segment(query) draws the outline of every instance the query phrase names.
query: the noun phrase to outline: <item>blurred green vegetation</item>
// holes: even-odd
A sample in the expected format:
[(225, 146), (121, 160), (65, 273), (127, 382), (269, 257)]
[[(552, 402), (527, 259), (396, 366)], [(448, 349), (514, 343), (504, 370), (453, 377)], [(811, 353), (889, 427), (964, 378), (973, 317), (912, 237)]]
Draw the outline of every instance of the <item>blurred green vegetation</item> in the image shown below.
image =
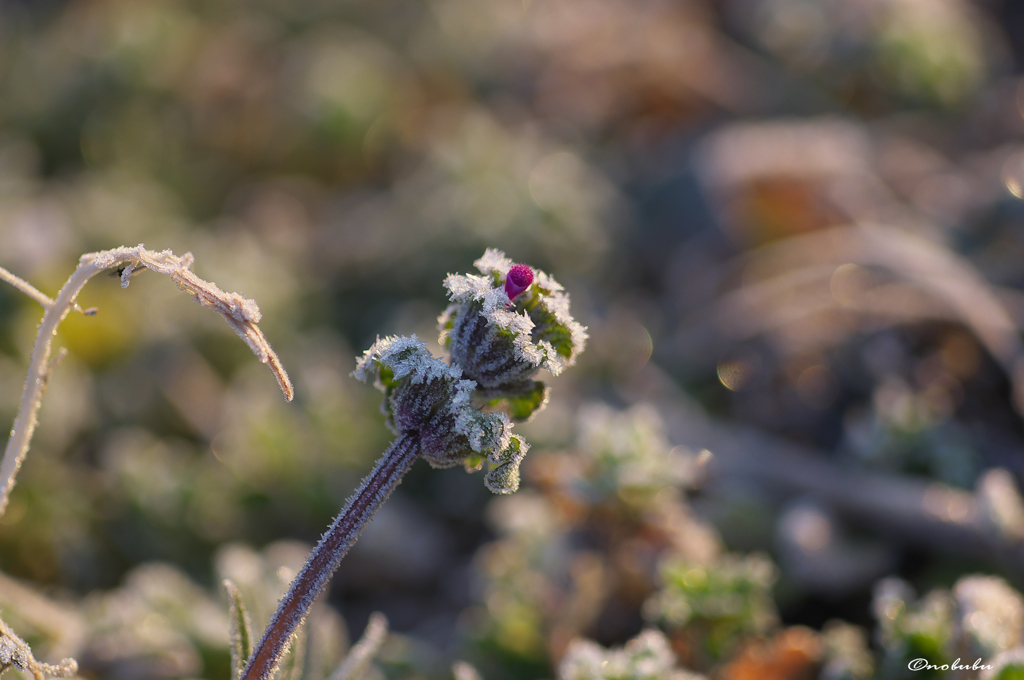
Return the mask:
[[(303, 552), (288, 540), (313, 544), (389, 440), (377, 392), (348, 377), (356, 356), (380, 335), (417, 333), (436, 354), (445, 273), (467, 271), (487, 246), (554, 274), (592, 336), (579, 364), (554, 380), (548, 409), (518, 429), (532, 444), (519, 494), (495, 499), (475, 474), (417, 466), (347, 558), (310, 630), (311, 677), (324, 677), (349, 645), (344, 623), (361, 632), (372, 610), (384, 611), (393, 630), (368, 678), (450, 678), (452, 662), (465, 659), (487, 680), (562, 678), (903, 678), (911, 659), (1000, 662), (1000, 679), (1021, 672), (1024, 506), (1018, 488), (1024, 473), (1024, 188), (1024, 13), (1008, 0), (432, 0), (422, 3), (344, 0), (8, 0), (0, 3), (0, 264), (52, 296), (85, 252), (133, 244), (195, 254), (198, 275), (258, 301), (264, 330), (297, 385), (291, 405), (229, 328), (162, 278), (142, 271), (125, 291), (116, 276), (94, 278), (79, 299), (98, 316), (69, 315), (56, 339), (71, 352), (53, 374), (37, 434), (0, 527), (0, 573), (26, 586), (0, 582), (0, 613), (46, 660), (75, 655), (86, 678), (228, 677), (227, 610), (219, 579), (234, 578), (262, 622)], [(13, 421), (41, 308), (8, 286), (0, 291), (0, 417)]]

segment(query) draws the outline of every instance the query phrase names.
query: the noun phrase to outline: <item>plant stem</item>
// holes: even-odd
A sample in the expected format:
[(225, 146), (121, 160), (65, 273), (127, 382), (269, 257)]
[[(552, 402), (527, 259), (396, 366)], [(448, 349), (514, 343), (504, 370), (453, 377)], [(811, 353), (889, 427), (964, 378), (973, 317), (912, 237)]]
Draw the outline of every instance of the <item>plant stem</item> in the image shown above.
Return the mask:
[(344, 508), (321, 539), (281, 602), (249, 661), (241, 680), (268, 680), (272, 677), (297, 629), (347, 552), (355, 542), (365, 526), (396, 487), (419, 455), (419, 439), (415, 433), (405, 433), (393, 442), (358, 489), (348, 500)]
[[(49, 377), (49, 362), (52, 340), (58, 326), (75, 303), (75, 298), (90, 277), (103, 269), (105, 265), (98, 266), (84, 255), (79, 266), (61, 289), (56, 299), (52, 301), (32, 287), (32, 297), (43, 304), (46, 310), (40, 324), (33, 348), (30, 365), (18, 413), (0, 465), (0, 516), (6, 508), (16, 475), (27, 453), (29, 444), (37, 424), (37, 414)], [(6, 276), (5, 281), (12, 282)], [(26, 289), (19, 284), (19, 289)], [(50, 303), (45, 304), (43, 298)]]
[[(50, 356), (52, 341), (58, 326), (72, 308), (91, 315), (94, 310), (81, 310), (75, 299), (88, 280), (100, 271), (124, 264), (139, 266), (170, 276), (179, 288), (191, 294), (197, 302), (218, 312), (264, 364), (268, 365), (288, 400), (292, 400), (292, 385), (278, 358), (255, 323), (261, 318), (256, 303), (235, 293), (225, 293), (214, 284), (201, 279), (189, 270), (193, 260), (190, 252), (179, 258), (168, 250), (160, 252), (149, 251), (141, 244), (135, 248), (124, 247), (82, 255), (76, 269), (53, 300), (10, 272), (0, 268), (0, 280), (11, 284), (37, 300), (46, 310), (38, 330), (20, 406), (0, 463), (0, 516), (4, 512), (15, 482), (15, 477), (27, 453), (32, 436), (37, 425), (37, 415), (51, 370)], [(132, 269), (128, 267), (128, 276), (122, 276), (122, 287), (126, 287)]]

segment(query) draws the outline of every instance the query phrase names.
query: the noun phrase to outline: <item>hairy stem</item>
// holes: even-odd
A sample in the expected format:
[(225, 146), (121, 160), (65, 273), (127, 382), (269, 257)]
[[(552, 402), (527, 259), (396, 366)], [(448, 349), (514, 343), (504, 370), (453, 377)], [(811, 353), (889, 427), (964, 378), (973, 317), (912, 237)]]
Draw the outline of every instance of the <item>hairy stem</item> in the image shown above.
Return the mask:
[(407, 432), (394, 441), (356, 491), (348, 500), (345, 506), (313, 551), (310, 557), (279, 604), (278, 609), (264, 633), (243, 674), (243, 680), (269, 680), (273, 675), (298, 627), (304, 620), (310, 608), (325, 587), (329, 579), (371, 518), (396, 487), (419, 455), (419, 440), (416, 434)]

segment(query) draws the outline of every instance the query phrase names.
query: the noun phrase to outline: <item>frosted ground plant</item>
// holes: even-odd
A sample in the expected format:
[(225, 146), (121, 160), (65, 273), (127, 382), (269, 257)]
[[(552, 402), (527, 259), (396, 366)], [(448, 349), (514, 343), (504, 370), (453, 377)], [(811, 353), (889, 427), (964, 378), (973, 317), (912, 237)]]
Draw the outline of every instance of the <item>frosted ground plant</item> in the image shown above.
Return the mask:
[(616, 496), (635, 507), (650, 508), (658, 501), (659, 494), (670, 488), (680, 489), (694, 485), (697, 475), (698, 458), (680, 448), (673, 448), (667, 438), (663, 421), (655, 408), (649, 404), (638, 404), (624, 412), (618, 412), (603, 404), (595, 403), (581, 407), (579, 415), (579, 450), (589, 465), (587, 475), (575, 485), (593, 504)]
[(704, 648), (715, 660), (727, 657), (741, 638), (750, 635), (763, 635), (775, 627), (779, 619), (770, 593), (778, 572), (766, 556), (756, 553), (744, 556), (728, 553), (717, 557), (712, 564), (697, 564), (673, 555), (664, 558), (661, 568), (664, 587), (646, 601), (643, 614), (650, 620), (659, 622), (672, 631), (690, 626), (703, 630)]
[[(560, 285), (548, 275), (514, 263), (498, 250), (488, 249), (475, 265), (482, 275), (449, 275), (444, 282), (452, 302), (440, 318), (441, 342), (451, 353), (449, 364), (431, 355), (415, 336), (378, 339), (358, 360), (353, 376), (364, 381), (371, 380), (386, 395), (381, 407), (396, 438), (322, 538), (286, 594), (241, 675), (246, 680), (266, 680), (273, 675), (301, 622), (362, 530), (420, 456), (435, 468), (463, 464), (470, 470), (481, 466), (485, 458), (490, 466), (484, 482), (495, 493), (510, 493), (518, 489), (520, 464), (529, 446), (522, 438), (511, 433), (512, 422), (526, 420), (546, 403), (547, 387), (532, 378), (542, 367), (555, 375), (574, 363), (586, 343), (586, 330), (569, 314), (569, 299)], [(506, 402), (509, 414), (480, 410)]]
[[(573, 363), (586, 342), (586, 330), (568, 315), (569, 302), (560, 285), (545, 274), (511, 263), (499, 251), (490, 250), (475, 264), (485, 276), (447, 277), (453, 303), (439, 321), (446, 330), (456, 329), (457, 337), (445, 340), (453, 353), (450, 365), (432, 356), (415, 337), (378, 340), (358, 362), (355, 377), (373, 380), (385, 394), (384, 410), (396, 439), (350, 499), (296, 577), (251, 656), (249, 620), (235, 585), (226, 582), (231, 607), (232, 677), (265, 680), (274, 675), (312, 605), (368, 521), (420, 455), (437, 468), (464, 462), (469, 468), (479, 467), (485, 457), (491, 466), (484, 482), (496, 493), (510, 493), (518, 488), (518, 467), (529, 446), (511, 431), (512, 421), (526, 419), (545, 404), (546, 388), (531, 377), (542, 367), (555, 374)], [(167, 275), (201, 305), (217, 311), (276, 377), (287, 400), (292, 398), (292, 383), (257, 325), (261, 315), (254, 301), (226, 292), (191, 272), (192, 256), (151, 251), (140, 245), (87, 254), (54, 300), (1, 267), (0, 278), (38, 301), (46, 309), (36, 339), (21, 404), (0, 467), (0, 515), (5, 508), (18, 471), (29, 448), (41, 400), (56, 360), (51, 360), (51, 343), (57, 327), (71, 310), (92, 314), (76, 304), (77, 295), (92, 275), (116, 267), (126, 288), (134, 271), (146, 269)], [(28, 671), (36, 678), (74, 675), (78, 664), (67, 658), (59, 666), (37, 663), (27, 645), (0, 619), (0, 672), (11, 666)], [(350, 677), (373, 654), (385, 632), (380, 622), (353, 651), (335, 677)], [(478, 410), (506, 399), (511, 416)]]
[(578, 639), (572, 642), (558, 668), (558, 680), (705, 680), (703, 676), (676, 667), (676, 659), (664, 634), (659, 631), (647, 629), (621, 648), (606, 649), (589, 640)]
[(924, 658), (937, 665), (951, 663), (958, 658), (973, 660), (979, 657), (988, 661), (1005, 653), (1006, 668), (998, 673), (988, 673), (982, 677), (1022, 677), (1014, 674), (1021, 647), (1024, 642), (1024, 627), (1021, 623), (1024, 597), (1001, 578), (987, 575), (967, 575), (958, 579), (951, 591), (936, 588), (918, 600), (909, 584), (897, 578), (887, 578), (876, 584), (873, 601), (873, 610), (879, 622), (879, 641), (884, 649), (880, 677), (899, 677), (911, 659)]

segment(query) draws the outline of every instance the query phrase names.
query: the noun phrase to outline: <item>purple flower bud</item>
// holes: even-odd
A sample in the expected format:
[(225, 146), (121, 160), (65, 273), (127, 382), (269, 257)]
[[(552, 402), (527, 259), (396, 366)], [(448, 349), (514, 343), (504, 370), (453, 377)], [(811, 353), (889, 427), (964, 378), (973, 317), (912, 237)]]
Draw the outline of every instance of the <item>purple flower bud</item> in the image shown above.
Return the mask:
[(509, 271), (506, 277), (505, 286), (505, 291), (510, 301), (514, 300), (517, 296), (529, 288), (535, 278), (532, 269), (528, 266), (524, 264), (515, 264)]

